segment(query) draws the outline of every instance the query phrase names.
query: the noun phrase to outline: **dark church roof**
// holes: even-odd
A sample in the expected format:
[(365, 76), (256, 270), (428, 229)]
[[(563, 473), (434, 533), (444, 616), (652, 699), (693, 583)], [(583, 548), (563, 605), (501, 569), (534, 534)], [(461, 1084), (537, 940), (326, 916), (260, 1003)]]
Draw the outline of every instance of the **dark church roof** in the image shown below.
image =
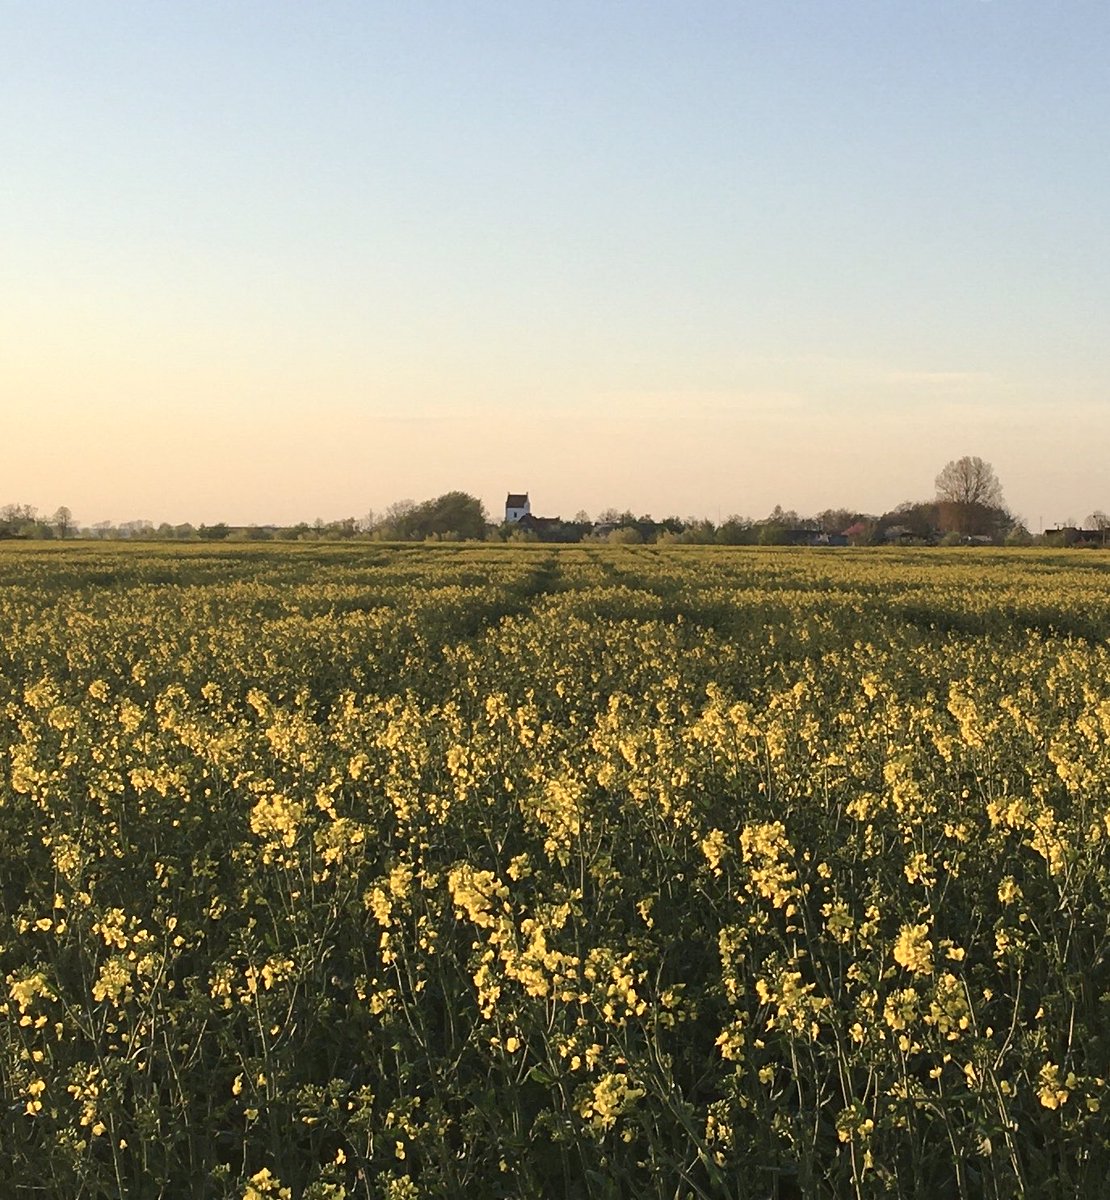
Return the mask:
[(511, 493), (507, 495), (506, 503), (506, 507), (510, 507), (514, 508), (527, 506), (528, 502), (528, 493), (518, 494)]

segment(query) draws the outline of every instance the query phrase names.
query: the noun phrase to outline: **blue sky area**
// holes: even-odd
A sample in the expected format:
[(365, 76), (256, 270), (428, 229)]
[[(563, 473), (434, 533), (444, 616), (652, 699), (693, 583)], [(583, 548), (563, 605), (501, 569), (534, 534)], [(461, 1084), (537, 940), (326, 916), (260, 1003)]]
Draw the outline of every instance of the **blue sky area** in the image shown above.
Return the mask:
[(1110, 122), (1110, 5), (1082, 0), (781, 0), (723, 3), (99, 3), (0, 4), (0, 237), (0, 378), (8, 435), (0, 444), (0, 500), (71, 506), (79, 519), (259, 522), (338, 517), (462, 487), (499, 509), (505, 490), (530, 490), (536, 511), (565, 515), (614, 505), (651, 513), (764, 515), (777, 502), (805, 513), (836, 505), (878, 511), (927, 496), (947, 459), (975, 453), (994, 463), (1011, 506), (1035, 528), (1109, 507), (1110, 160), (1105, 132)]

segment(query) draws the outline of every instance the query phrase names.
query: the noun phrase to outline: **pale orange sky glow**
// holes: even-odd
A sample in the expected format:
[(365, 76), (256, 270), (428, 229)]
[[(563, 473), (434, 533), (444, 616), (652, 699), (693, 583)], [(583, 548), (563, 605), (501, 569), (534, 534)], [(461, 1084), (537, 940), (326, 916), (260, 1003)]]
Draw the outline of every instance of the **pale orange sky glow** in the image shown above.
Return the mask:
[(704, 4), (693, 14), (664, 3), (438, 7), (199, 3), (188, 5), (39, 7), (9, 13), (0, 97), (12, 119), (0, 139), (13, 170), (0, 198), (4, 248), (0, 302), (0, 501), (71, 507), (79, 521), (281, 523), (352, 516), (459, 488), (479, 495), (496, 517), (508, 490), (529, 490), (536, 513), (567, 516), (613, 506), (655, 516), (764, 516), (777, 503), (805, 515), (833, 505), (878, 513), (929, 496), (944, 462), (971, 453), (992, 462), (1011, 508), (1035, 530), (1110, 507), (1110, 351), (1109, 169), (1103, 147), (1110, 88), (1098, 48), (1110, 33), (1105, 5), (842, 2)]

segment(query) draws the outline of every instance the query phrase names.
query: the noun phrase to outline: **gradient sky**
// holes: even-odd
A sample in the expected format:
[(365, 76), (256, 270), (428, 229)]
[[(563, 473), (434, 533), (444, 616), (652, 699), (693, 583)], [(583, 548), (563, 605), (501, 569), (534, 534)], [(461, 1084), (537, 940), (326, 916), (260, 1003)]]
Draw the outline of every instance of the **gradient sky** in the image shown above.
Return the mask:
[(626, 506), (639, 513), (764, 516), (777, 502), (805, 513), (836, 505), (877, 512), (930, 495), (946, 460), (974, 453), (993, 463), (1011, 507), (1035, 529), (1110, 506), (1110, 71), (1110, 7), (1105, 0), (592, 0), (404, 2), (0, 0), (0, 501), (71, 507), (79, 520), (282, 522), (347, 516), (461, 487), (500, 513), (506, 490), (528, 490), (541, 515)]

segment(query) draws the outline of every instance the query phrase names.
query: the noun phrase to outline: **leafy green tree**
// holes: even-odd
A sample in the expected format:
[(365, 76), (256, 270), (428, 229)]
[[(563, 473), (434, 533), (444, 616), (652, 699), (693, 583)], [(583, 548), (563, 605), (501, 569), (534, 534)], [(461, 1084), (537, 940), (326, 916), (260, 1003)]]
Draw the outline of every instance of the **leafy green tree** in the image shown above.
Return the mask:
[(430, 538), (484, 539), (486, 533), (487, 515), (481, 500), (461, 491), (452, 491), (416, 505), (406, 502), (402, 510), (390, 516), (393, 510), (402, 506), (391, 506), (383, 530), (385, 536), (406, 540), (420, 540)]
[(1000, 540), (1013, 528), (1014, 520), (1005, 507), (966, 502), (942, 501), (938, 503), (938, 527), (942, 532), (981, 537), (985, 536)]
[(717, 527), (715, 539), (718, 543), (730, 545), (750, 544), (756, 537), (751, 521), (736, 514), (731, 514)]
[(823, 533), (841, 534), (861, 518), (861, 514), (845, 508), (830, 508), (818, 513), (814, 519)]
[(685, 521), (685, 527), (681, 535), (682, 543), (697, 544), (711, 544), (715, 541), (716, 528), (710, 520), (691, 517)]
[(758, 544), (764, 546), (783, 545), (788, 543), (787, 528), (776, 522), (768, 521), (759, 525)]
[(784, 510), (781, 505), (777, 504), (762, 524), (776, 526), (786, 529), (799, 527), (802, 523), (798, 513), (794, 510)]
[(633, 526), (622, 526), (610, 531), (607, 537), (607, 541), (612, 544), (630, 545), (642, 543), (644, 539), (638, 529)]
[(883, 531), (895, 527), (899, 527), (906, 531), (911, 537), (923, 541), (935, 540), (939, 519), (939, 509), (937, 503), (906, 501), (881, 517), (879, 524)]

